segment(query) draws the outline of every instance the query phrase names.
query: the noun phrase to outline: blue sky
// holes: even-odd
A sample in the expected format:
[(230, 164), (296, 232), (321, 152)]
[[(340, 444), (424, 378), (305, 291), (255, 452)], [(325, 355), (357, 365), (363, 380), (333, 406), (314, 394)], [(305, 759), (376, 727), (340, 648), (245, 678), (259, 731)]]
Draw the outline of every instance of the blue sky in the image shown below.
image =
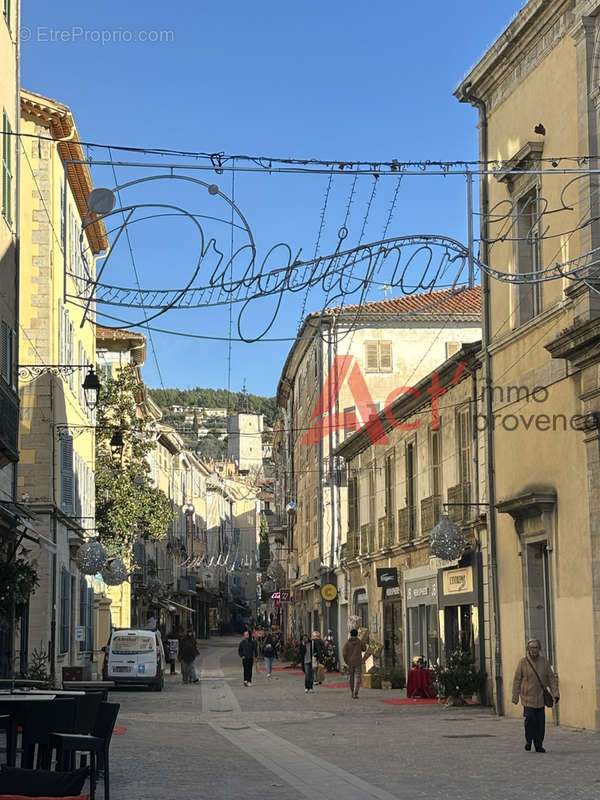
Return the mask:
[[(109, 1), (92, 5), (66, 0), (50, 5), (37, 0), (23, 0), (22, 85), (71, 106), (83, 140), (120, 145), (343, 161), (467, 160), (477, 158), (476, 111), (456, 101), (451, 92), (523, 5), (517, 0), (498, 0), (482, 9), (481, 2), (410, 4), (390, 0), (281, 3), (161, 3), (151, 0), (141, 5)], [(310, 258), (314, 254), (329, 177), (240, 172), (222, 175), (205, 172), (193, 174), (232, 196), (250, 223), (260, 257), (281, 240)], [(204, 386), (241, 388), (244, 378), (251, 393), (273, 395), (290, 342), (233, 343), (228, 371), (229, 343), (152, 333), (160, 374), (150, 347), (144, 377), (149, 386)], [(397, 181), (389, 176), (378, 180), (362, 241), (377, 241), (388, 224), (388, 234), (439, 233), (465, 240), (464, 182), (457, 178), (403, 178), (391, 220), (389, 212)], [(185, 285), (198, 257), (198, 232), (188, 218), (160, 218), (130, 226), (130, 240), (140, 283), (144, 288)], [(230, 208), (219, 198), (210, 198), (203, 188), (162, 180), (123, 192), (123, 202), (176, 204), (193, 213), (229, 218)], [(194, 334), (229, 336), (229, 307), (171, 312), (154, 321), (157, 327)], [(333, 251), (348, 201), (352, 178), (337, 171), (332, 178), (319, 248), (321, 254)], [(307, 312), (321, 307), (324, 298), (317, 292), (306, 298), (301, 294), (287, 296), (270, 337), (295, 337), (303, 303)], [(362, 175), (357, 182), (349, 217), (349, 240), (358, 241), (375, 181)], [(123, 237), (106, 276), (109, 283), (135, 286), (130, 249)], [(269, 302), (250, 305), (244, 320), (246, 332), (259, 331), (269, 317)], [(203, 228), (228, 253), (232, 234), (228, 224), (205, 220)], [(157, 173), (156, 168), (116, 167), (117, 183)], [(112, 168), (94, 167), (95, 185), (115, 186)], [(95, 148), (89, 152), (94, 161), (107, 157), (106, 151)], [(140, 42), (140, 32), (165, 41)], [(132, 160), (132, 156), (113, 150), (114, 158)], [(374, 289), (370, 299), (383, 298), (380, 287)], [(135, 308), (122, 318), (138, 320)], [(233, 309), (233, 332), (236, 336), (237, 308)]]

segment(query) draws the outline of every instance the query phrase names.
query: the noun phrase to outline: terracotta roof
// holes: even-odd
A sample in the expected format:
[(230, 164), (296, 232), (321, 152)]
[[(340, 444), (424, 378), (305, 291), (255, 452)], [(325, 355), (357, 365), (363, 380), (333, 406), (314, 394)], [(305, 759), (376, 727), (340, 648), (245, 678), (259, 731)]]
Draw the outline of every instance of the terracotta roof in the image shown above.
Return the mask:
[[(350, 305), (327, 309), (326, 314), (330, 315), (361, 310), (361, 313), (374, 313), (389, 314), (400, 313), (476, 315), (481, 315), (481, 295), (480, 286), (470, 289), (466, 288), (446, 289), (371, 302), (367, 302), (361, 305)], [(322, 312), (313, 312), (310, 317), (320, 317)]]
[[(79, 141), (79, 136), (72, 113), (68, 107), (54, 100), (25, 90), (21, 90), (21, 113), (49, 128), (52, 136), (57, 140), (66, 139), (66, 141), (59, 141), (57, 145), (59, 154), (63, 161), (85, 161), (86, 157)], [(87, 198), (94, 187), (88, 164), (67, 164), (67, 177), (82, 221), (88, 213)], [(91, 251), (96, 254), (108, 249), (108, 240), (104, 223), (100, 221), (85, 228)]]

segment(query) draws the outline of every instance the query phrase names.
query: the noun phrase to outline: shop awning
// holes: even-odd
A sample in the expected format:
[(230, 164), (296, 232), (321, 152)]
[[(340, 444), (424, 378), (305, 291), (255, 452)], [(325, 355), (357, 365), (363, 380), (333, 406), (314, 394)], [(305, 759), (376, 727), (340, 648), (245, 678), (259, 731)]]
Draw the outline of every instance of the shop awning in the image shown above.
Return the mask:
[(53, 553), (56, 549), (56, 544), (51, 540), (38, 532), (31, 523), (35, 519), (30, 512), (21, 504), (14, 502), (0, 501), (0, 517), (4, 518), (12, 532), (17, 536), (23, 538), (51, 549)]
[(166, 602), (170, 605), (176, 606), (177, 607), (183, 610), (187, 611), (191, 613), (196, 613), (194, 609), (190, 607), (170, 599), (169, 598)]

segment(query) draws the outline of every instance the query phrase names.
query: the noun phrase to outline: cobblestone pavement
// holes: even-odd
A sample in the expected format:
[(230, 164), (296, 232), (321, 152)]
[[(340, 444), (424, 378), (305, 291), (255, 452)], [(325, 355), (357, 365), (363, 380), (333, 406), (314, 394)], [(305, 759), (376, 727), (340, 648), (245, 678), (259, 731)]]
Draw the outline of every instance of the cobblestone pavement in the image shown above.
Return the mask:
[[(255, 674), (251, 688), (243, 686), (236, 639), (225, 638), (202, 645), (197, 664), (200, 683), (183, 686), (180, 676), (168, 676), (162, 694), (130, 689), (112, 692), (110, 699), (121, 703), (118, 724), (127, 728), (123, 735), (114, 736), (111, 747), (111, 797), (115, 800), (201, 799), (287, 800), (290, 796), (318, 800), (405, 800), (419, 798), (454, 800), (504, 800), (536, 797), (545, 800), (600, 800), (600, 736), (589, 732), (549, 726), (546, 737), (547, 754), (523, 751), (523, 726), (520, 720), (497, 718), (484, 708), (445, 708), (435, 705), (389, 705), (379, 701), (400, 696), (400, 692), (362, 689), (358, 702), (351, 699), (348, 689), (316, 687), (313, 694), (304, 694), (303, 676), (277, 670), (269, 680), (261, 670)], [(329, 674), (325, 683), (342, 683), (343, 678)]]

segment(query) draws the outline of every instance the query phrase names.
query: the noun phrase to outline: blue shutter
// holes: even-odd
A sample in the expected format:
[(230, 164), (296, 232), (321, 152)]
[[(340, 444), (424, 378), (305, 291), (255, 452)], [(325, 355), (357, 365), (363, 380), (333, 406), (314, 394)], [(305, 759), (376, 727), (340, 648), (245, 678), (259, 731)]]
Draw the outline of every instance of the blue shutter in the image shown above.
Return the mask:
[[(88, 596), (87, 593), (87, 586), (85, 578), (81, 575), (80, 580), (80, 603), (79, 626), (87, 629), (88, 616), (87, 607)], [(80, 651), (85, 651), (87, 642), (82, 640), (79, 644)]]
[(86, 648), (88, 651), (92, 651), (94, 646), (94, 592), (93, 588), (87, 588), (88, 600), (87, 608), (88, 612), (88, 621), (86, 635)]
[(71, 584), (71, 577), (69, 572), (63, 567), (61, 570), (61, 607), (60, 630), (60, 652), (65, 653), (69, 651), (70, 637), (70, 630), (71, 626), (70, 613), (71, 600), (70, 596)]
[(73, 513), (73, 437), (68, 435), (62, 435), (60, 440), (61, 478), (61, 502), (62, 510), (66, 513)]

